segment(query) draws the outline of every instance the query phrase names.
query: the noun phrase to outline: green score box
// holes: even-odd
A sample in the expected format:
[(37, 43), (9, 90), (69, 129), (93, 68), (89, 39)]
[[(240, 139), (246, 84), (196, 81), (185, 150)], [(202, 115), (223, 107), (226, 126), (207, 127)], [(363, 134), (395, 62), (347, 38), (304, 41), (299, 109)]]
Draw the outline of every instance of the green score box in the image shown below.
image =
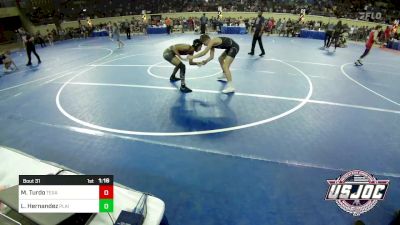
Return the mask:
[(99, 202), (99, 211), (100, 213), (105, 212), (113, 212), (113, 199), (100, 199)]

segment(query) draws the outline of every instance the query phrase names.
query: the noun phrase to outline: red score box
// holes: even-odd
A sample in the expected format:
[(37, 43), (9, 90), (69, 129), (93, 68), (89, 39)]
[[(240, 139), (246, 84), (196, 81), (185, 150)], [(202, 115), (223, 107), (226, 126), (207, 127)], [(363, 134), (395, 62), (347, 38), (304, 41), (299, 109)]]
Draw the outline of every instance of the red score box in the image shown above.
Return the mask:
[(100, 199), (113, 199), (113, 185), (99, 185), (99, 195)]

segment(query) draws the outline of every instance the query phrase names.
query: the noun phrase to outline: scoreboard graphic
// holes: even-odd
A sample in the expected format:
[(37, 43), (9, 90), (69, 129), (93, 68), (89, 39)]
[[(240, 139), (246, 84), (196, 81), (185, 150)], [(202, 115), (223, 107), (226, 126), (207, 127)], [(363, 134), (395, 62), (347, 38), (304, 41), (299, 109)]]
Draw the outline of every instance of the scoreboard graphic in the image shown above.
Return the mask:
[(114, 198), (113, 175), (19, 175), (19, 202), (18, 204), (20, 213), (92, 213), (113, 212), (114, 206)]

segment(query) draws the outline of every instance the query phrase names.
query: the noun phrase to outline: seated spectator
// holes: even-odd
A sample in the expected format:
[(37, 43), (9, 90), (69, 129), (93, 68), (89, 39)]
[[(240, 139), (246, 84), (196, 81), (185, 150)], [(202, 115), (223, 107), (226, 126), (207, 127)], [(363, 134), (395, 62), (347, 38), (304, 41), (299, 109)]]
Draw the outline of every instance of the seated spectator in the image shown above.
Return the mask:
[(293, 21), (289, 18), (288, 22), (287, 20), (286, 29), (286, 35), (288, 38), (291, 33), (292, 37), (294, 36), (294, 25)]
[(11, 56), (11, 52), (7, 50), (7, 51), (3, 52), (5, 53), (0, 54), (0, 64), (2, 64), (4, 65), (3, 70), (5, 72), (11, 72), (18, 69), (16, 65), (12, 59)]
[(35, 36), (35, 38), (39, 44), (40, 44), (42, 48), (45, 47), (46, 47), (45, 41), (39, 31), (38, 31)]

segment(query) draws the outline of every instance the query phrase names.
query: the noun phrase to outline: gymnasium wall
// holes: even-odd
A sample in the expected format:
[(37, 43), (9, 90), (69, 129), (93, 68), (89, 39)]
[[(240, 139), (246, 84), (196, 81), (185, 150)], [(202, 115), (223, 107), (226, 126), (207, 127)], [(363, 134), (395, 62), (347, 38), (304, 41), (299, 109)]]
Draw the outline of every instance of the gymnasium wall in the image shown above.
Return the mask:
[(5, 8), (0, 8), (0, 44), (6, 44), (14, 42), (16, 41), (14, 30), (19, 28), (20, 26), (21, 28), (21, 22), (19, 18), (19, 11), (17, 7), (3, 7)]
[[(132, 16), (111, 17), (105, 18), (91, 19), (94, 25), (102, 23), (123, 21), (127, 18), (129, 22), (132, 17), (141, 18), (141, 15), (136, 15)], [(201, 17), (202, 12), (185, 12), (181, 13), (161, 13), (163, 18), (168, 17), (176, 18), (181, 17), (189, 18), (190, 17)], [(222, 14), (225, 17), (231, 17), (240, 18), (238, 17), (246, 18), (250, 18), (258, 16), (256, 12), (226, 12)], [(343, 23), (346, 23), (350, 26), (364, 26), (373, 27), (377, 25), (377, 23), (347, 19), (341, 19)], [(305, 18), (306, 21), (314, 20), (318, 21), (337, 23), (338, 19), (335, 17), (328, 17), (308, 15)], [(276, 20), (280, 18), (289, 18), (297, 20), (298, 19), (298, 15), (289, 14), (285, 13), (264, 13), (264, 17), (274, 17)], [(48, 29), (52, 29), (56, 27), (53, 23), (48, 25), (38, 26), (31, 27), (34, 32), (39, 31), (43, 33)], [(65, 22), (61, 24), (62, 28), (78, 28), (78, 21), (71, 21), (69, 22)], [(217, 12), (206, 12), (207, 17), (211, 18), (217, 16)], [(86, 23), (86, 20), (81, 21), (82, 24)], [(148, 17), (149, 19), (152, 14), (149, 14)]]
[(4, 8), (0, 8), (0, 18), (4, 18), (8, 17), (19, 16), (19, 11), (17, 7), (6, 7)]
[(0, 44), (11, 43), (16, 41), (16, 36), (14, 31), (22, 26), (21, 20), (20, 19), (18, 15), (16, 16), (15, 16), (0, 18)]

